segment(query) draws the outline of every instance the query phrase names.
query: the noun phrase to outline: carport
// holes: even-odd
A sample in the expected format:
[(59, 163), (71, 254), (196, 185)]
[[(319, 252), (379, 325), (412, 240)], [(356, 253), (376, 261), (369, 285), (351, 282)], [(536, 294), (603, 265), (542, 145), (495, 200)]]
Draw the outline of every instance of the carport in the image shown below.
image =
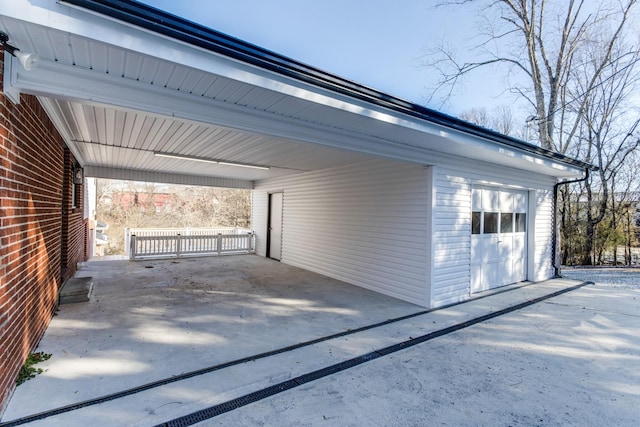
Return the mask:
[[(43, 4), (20, 0), (0, 7), (0, 26), (22, 52), (35, 52), (41, 57), (36, 67), (27, 71), (16, 58), (7, 55), (4, 92), (17, 103), (21, 92), (37, 96), (78, 163), (76, 174), (91, 177), (252, 189), (256, 253), (426, 307), (434, 307), (466, 299), (472, 292), (525, 280), (539, 281), (553, 277), (552, 231), (553, 186), (559, 179), (580, 177), (590, 165), (420, 106), (314, 68), (278, 54), (133, 1), (68, 0)], [(491, 234), (500, 220), (502, 235), (482, 239), (495, 255), (488, 263), (472, 251), (479, 244), (471, 239), (471, 209), (486, 220), (493, 217), (497, 223), (480, 231)], [(471, 206), (472, 192), (482, 187), (487, 194), (516, 194), (523, 202)], [(486, 272), (475, 265), (494, 265)]]

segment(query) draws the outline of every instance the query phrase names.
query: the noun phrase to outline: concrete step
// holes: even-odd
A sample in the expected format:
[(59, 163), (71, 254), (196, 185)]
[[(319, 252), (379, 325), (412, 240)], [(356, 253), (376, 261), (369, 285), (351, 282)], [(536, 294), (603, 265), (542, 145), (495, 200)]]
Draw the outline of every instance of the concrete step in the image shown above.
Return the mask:
[(82, 277), (80, 278), (72, 278), (67, 280), (60, 291), (59, 298), (59, 305), (71, 303), (89, 302), (93, 286), (93, 281), (92, 277)]

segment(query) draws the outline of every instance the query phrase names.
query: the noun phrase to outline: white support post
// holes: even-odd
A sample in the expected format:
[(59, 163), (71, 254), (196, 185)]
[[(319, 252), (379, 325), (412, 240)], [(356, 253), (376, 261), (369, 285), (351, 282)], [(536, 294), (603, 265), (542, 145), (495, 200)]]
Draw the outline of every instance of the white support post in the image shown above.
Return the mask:
[(130, 241), (129, 252), (129, 259), (134, 260), (136, 256), (136, 235), (131, 233), (129, 243)]
[(131, 237), (131, 232), (129, 227), (128, 227), (124, 230), (125, 247), (126, 255), (131, 259), (131, 242), (130, 235)]

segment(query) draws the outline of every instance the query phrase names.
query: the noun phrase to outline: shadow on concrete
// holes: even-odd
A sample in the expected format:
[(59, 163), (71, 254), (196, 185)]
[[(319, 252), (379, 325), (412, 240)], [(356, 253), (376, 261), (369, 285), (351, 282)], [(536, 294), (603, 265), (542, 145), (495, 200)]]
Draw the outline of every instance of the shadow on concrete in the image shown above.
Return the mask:
[(37, 350), (53, 354), (50, 360), (39, 365), (46, 372), (20, 386), (3, 418), (10, 419), (97, 397), (194, 370), (249, 356), (420, 311), (421, 307), (255, 255), (166, 260), (88, 262), (76, 277), (93, 277), (94, 287), (90, 303), (64, 304), (52, 321)]

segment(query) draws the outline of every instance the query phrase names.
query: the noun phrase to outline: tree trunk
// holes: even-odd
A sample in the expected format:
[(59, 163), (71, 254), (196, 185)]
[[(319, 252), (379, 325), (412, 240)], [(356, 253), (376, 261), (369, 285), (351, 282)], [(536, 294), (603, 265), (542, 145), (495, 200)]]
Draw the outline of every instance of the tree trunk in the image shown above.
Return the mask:
[(593, 265), (592, 256), (593, 249), (594, 245), (595, 235), (595, 228), (593, 222), (587, 219), (586, 229), (586, 233), (585, 244), (581, 265)]
[(629, 266), (631, 265), (631, 216), (630, 212), (631, 208), (630, 206), (627, 210), (627, 227), (626, 234), (625, 257), (625, 264)]
[(568, 238), (567, 227), (567, 192), (563, 189), (560, 193), (561, 204), (560, 207), (560, 233), (561, 237), (560, 246), (560, 253), (561, 265), (567, 265), (569, 258), (569, 248), (570, 242)]

